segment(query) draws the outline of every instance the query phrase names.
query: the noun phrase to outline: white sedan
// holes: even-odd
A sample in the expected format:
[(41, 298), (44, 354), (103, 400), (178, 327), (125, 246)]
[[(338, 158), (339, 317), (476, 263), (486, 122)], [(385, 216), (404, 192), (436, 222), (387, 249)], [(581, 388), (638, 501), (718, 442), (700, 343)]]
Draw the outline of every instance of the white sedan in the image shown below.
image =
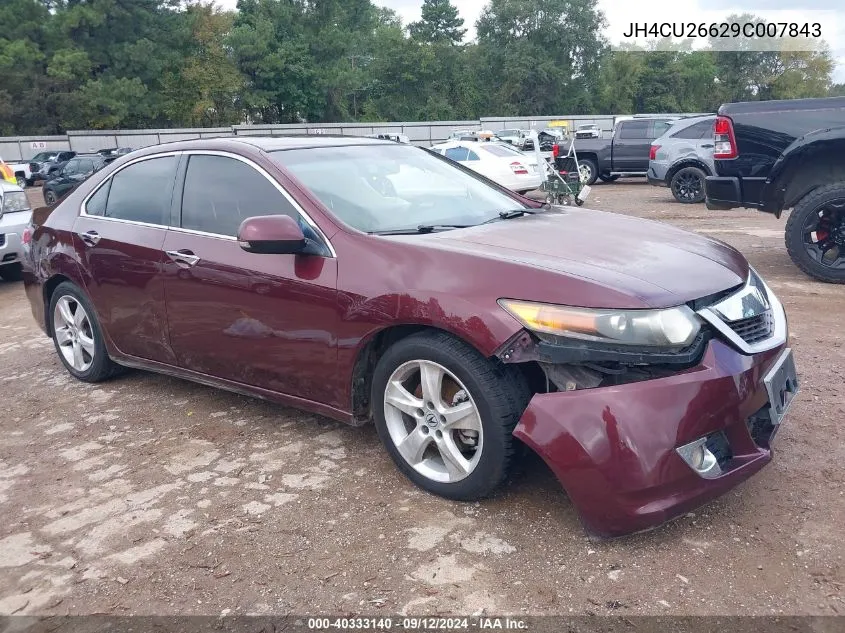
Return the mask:
[(544, 170), (539, 167), (534, 156), (519, 151), (505, 143), (490, 142), (448, 141), (432, 147), (432, 150), (471, 169), (505, 187), (521, 193), (539, 188), (544, 180)]

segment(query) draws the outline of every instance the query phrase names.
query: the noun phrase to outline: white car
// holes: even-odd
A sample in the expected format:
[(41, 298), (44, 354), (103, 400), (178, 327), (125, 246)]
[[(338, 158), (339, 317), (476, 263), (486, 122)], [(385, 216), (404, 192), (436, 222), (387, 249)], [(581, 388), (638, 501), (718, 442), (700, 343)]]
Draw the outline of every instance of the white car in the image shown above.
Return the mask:
[(521, 152), (503, 142), (494, 142), (449, 141), (432, 147), (433, 150), (461, 164), (507, 188), (522, 193), (539, 188), (545, 178), (544, 169), (538, 166), (536, 158), (532, 155)]
[(575, 138), (579, 139), (592, 138), (601, 138), (602, 132), (598, 125), (594, 124), (585, 124), (587, 125), (582, 125), (577, 128), (575, 134)]
[(518, 149), (522, 149), (530, 133), (528, 130), (522, 129), (505, 129), (498, 132), (496, 136), (503, 141), (509, 143)]
[(21, 258), (23, 254), (22, 236), (31, 219), (32, 212), (25, 191), (19, 186), (0, 179), (0, 278), (9, 281), (20, 281), (22, 274)]

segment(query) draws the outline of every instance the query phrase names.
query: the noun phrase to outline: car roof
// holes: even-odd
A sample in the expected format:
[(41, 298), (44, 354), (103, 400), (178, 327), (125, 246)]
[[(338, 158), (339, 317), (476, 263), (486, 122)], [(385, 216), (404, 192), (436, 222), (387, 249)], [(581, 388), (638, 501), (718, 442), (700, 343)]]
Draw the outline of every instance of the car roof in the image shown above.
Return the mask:
[(131, 155), (143, 156), (168, 151), (213, 150), (225, 150), (252, 148), (267, 152), (328, 147), (338, 147), (380, 145), (395, 147), (397, 143), (387, 140), (351, 136), (333, 135), (307, 135), (306, 134), (268, 137), (256, 136), (220, 137), (202, 139), (176, 141), (140, 148), (133, 151)]

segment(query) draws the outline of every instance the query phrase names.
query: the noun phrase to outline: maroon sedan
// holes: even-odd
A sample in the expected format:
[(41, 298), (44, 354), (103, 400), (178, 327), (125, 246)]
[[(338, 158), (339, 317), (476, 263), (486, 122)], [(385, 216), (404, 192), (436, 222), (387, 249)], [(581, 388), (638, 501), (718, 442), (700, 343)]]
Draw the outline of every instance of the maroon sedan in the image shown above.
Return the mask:
[(532, 202), (424, 149), (384, 141), (354, 138), (292, 137), (201, 140), (151, 147), (122, 158), (91, 177), (54, 209), (37, 212), (27, 236), (25, 286), (37, 323), (53, 338), (60, 360), (74, 377), (89, 382), (105, 380), (123, 366), (147, 369), (277, 401), (352, 424), (374, 422), (391, 458), (413, 483), (435, 494), (464, 501), (485, 497), (502, 484), (525, 445), (539, 454), (559, 478), (590, 532), (608, 537), (653, 527), (727, 491), (771, 460), (771, 441), (797, 388), (784, 311), (777, 298), (737, 251), (722, 243), (654, 222), (584, 209), (545, 206)]

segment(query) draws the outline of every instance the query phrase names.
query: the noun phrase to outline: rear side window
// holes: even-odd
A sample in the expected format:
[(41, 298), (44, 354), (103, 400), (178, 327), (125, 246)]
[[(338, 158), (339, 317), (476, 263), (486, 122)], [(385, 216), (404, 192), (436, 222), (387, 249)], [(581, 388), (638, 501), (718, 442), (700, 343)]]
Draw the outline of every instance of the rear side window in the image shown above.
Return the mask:
[(621, 128), (619, 138), (624, 139), (647, 139), (649, 136), (649, 129), (651, 125), (651, 121), (645, 120), (641, 120), (637, 121), (626, 121), (621, 123)]
[(239, 226), (248, 217), (272, 215), (288, 215), (298, 220), (299, 215), (296, 209), (287, 199), (266, 177), (244, 162), (223, 156), (193, 155), (189, 160), (183, 193), (181, 224), (183, 228), (221, 235), (236, 237)]
[(177, 162), (174, 155), (147, 160), (131, 165), (112, 176), (104, 217), (161, 225), (169, 225), (172, 191)]
[(693, 124), (672, 134), (672, 138), (691, 139), (697, 139), (708, 138), (713, 135), (714, 118)]

